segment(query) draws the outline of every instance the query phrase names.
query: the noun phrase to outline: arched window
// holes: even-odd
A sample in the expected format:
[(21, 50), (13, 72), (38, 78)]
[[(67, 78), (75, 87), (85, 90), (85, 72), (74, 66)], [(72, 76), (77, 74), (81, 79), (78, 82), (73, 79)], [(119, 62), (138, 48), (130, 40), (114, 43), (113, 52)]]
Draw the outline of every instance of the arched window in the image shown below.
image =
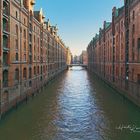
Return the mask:
[(39, 65), (37, 71), (39, 75)]
[(26, 79), (27, 77), (27, 71), (25, 67), (23, 70), (23, 78)]
[(24, 61), (26, 61), (26, 54), (24, 54)]
[(134, 21), (135, 19), (135, 11), (133, 11), (133, 16), (132, 17)]
[(34, 75), (36, 75), (36, 67), (34, 65)]
[(137, 43), (138, 55), (138, 61), (140, 61), (140, 38), (137, 39)]
[(18, 54), (17, 52), (15, 57), (16, 61), (18, 61)]
[(134, 35), (135, 31), (135, 24), (133, 24), (132, 28), (132, 32)]
[(15, 39), (15, 49), (18, 50), (18, 39)]
[(3, 86), (6, 87), (8, 86), (8, 70), (4, 70), (3, 73)]
[(24, 43), (24, 52), (26, 52), (26, 40)]
[(18, 18), (18, 12), (16, 10), (16, 18)]
[(18, 27), (17, 23), (15, 27), (16, 29), (16, 34), (18, 37)]
[(7, 52), (3, 52), (3, 65), (7, 66), (8, 64), (8, 53)]
[(32, 70), (33, 69), (29, 68), (29, 78), (33, 77), (32, 76)]
[(15, 80), (18, 81), (19, 81), (19, 69), (17, 67), (15, 70)]
[(8, 30), (8, 25), (7, 27), (8, 23), (6, 19), (3, 19), (3, 30), (6, 31)]
[(26, 30), (24, 28), (24, 39), (26, 39)]
[(26, 23), (26, 19), (24, 17), (24, 26)]
[(45, 66), (43, 66), (43, 70), (45, 74)]
[(41, 75), (43, 71), (42, 69), (42, 65), (41, 67)]

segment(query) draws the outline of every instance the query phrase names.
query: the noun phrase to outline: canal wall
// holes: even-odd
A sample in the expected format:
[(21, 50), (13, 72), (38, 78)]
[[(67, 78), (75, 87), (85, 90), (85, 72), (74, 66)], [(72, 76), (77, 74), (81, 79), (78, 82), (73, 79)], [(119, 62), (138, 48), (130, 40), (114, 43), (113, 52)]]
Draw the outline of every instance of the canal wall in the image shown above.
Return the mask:
[(45, 16), (42, 7), (38, 12), (34, 8), (35, 3), (30, 0), (0, 0), (0, 26), (1, 24), (0, 33), (0, 42), (2, 47), (0, 47), (0, 113), (1, 115), (6, 112), (13, 107), (17, 107), (18, 104), (23, 101), (27, 101), (28, 97), (34, 95), (35, 92), (39, 92), (41, 88), (53, 79), (58, 73), (62, 72), (71, 61), (71, 53), (69, 48), (65, 44), (62, 39), (58, 34), (58, 28), (50, 23), (50, 20), (45, 20)]
[[(140, 106), (140, 89), (139, 85), (133, 83), (129, 83), (129, 90), (127, 89), (125, 89), (125, 81), (123, 80), (118, 80), (118, 82), (116, 83), (110, 81), (103, 77), (99, 74), (97, 72), (91, 71), (88, 69), (89, 73), (94, 76), (96, 76), (101, 80), (103, 81), (109, 86), (113, 89), (118, 92), (118, 94), (122, 95), (122, 96), (130, 101), (134, 104), (138, 106), (139, 108)], [(134, 91), (135, 89), (135, 93)]]
[[(112, 12), (112, 21), (110, 22), (104, 21), (103, 26), (104, 27), (100, 28), (98, 34), (95, 35), (90, 42), (87, 47), (88, 57), (88, 69), (94, 73), (95, 73), (102, 79), (111, 86), (118, 91), (124, 96), (131, 100), (131, 101), (139, 106), (140, 106), (140, 29), (138, 25), (139, 25), (140, 17), (136, 16), (139, 14), (140, 1), (138, 0), (135, 0), (131, 1), (125, 1), (124, 6), (120, 7), (121, 8), (113, 7)], [(127, 20), (130, 19), (132, 20)]]
[[(30, 97), (31, 98), (32, 98), (41, 92), (43, 88), (47, 86), (51, 81), (55, 79), (55, 78), (66, 70), (67, 70), (67, 66), (65, 66), (60, 70), (59, 70), (53, 74), (50, 75), (50, 77), (49, 75), (47, 79), (42, 82), (37, 84), (38, 85), (35, 89), (34, 87), (30, 89), (27, 89), (26, 92), (22, 93), (24, 92), (19, 90), (19, 96), (10, 100), (10, 101), (4, 104), (1, 104), (1, 111), (0, 118), (2, 118), (11, 110), (15, 108), (16, 110), (20, 104), (24, 102), (26, 102), (27, 103)], [(22, 88), (21, 86), (20, 88)]]

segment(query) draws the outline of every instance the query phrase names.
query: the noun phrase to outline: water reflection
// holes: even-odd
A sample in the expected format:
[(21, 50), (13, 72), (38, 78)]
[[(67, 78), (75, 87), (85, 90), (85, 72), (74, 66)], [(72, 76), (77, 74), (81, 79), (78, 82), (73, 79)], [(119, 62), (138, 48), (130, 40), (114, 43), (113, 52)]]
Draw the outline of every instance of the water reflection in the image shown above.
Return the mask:
[(115, 128), (121, 124), (127, 125), (130, 124), (134, 124), (140, 127), (140, 112), (138, 108), (129, 102), (130, 101), (125, 100), (114, 91), (96, 78), (97, 77), (92, 78), (92, 76), (88, 74), (86, 70), (81, 67), (73, 67), (68, 71), (61, 75), (55, 80), (39, 95), (27, 104), (23, 104), (18, 110), (10, 113), (0, 124), (0, 139), (5, 140), (12, 140), (10, 139), (19, 140), (82, 140), (133, 140), (139, 140), (140, 133), (132, 133), (126, 129), (121, 131)]

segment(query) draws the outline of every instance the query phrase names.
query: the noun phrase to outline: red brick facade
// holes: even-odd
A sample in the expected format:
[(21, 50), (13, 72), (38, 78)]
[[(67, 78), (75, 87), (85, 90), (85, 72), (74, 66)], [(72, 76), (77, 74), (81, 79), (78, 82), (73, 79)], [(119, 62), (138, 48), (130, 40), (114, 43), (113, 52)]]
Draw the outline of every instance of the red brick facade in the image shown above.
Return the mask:
[(42, 9), (39, 11), (34, 11), (34, 4), (35, 4), (34, 0), (1, 0), (0, 3), (0, 45), (1, 43), (0, 52), (0, 101), (1, 99), (0, 106), (0, 112), (1, 114), (22, 100), (27, 98), (29, 95), (33, 94), (37, 91), (57, 74), (61, 72), (62, 70), (66, 69), (66, 57), (67, 49), (62, 41), (57, 34), (57, 27), (51, 25), (49, 21), (44, 21), (45, 17), (44, 17)]
[(112, 22), (104, 22), (104, 25), (102, 29), (100, 29), (99, 34), (95, 36), (91, 42), (89, 44), (87, 48), (88, 56), (88, 67), (89, 71), (91, 71), (95, 73), (114, 87), (120, 91), (120, 90), (128, 97), (133, 100), (134, 100), (135, 103), (140, 105), (140, 1), (138, 0), (126, 0), (125, 3), (123, 7), (119, 8), (114, 7), (112, 11)]

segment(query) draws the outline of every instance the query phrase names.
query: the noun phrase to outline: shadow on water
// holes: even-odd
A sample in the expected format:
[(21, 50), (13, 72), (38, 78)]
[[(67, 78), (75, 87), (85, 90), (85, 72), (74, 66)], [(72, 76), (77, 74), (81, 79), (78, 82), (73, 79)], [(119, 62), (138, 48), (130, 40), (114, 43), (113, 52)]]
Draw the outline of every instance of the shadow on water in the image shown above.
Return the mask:
[(81, 67), (73, 67), (59, 76), (54, 80), (39, 94), (35, 98), (31, 99), (27, 104), (23, 103), (23, 104), (19, 106), (17, 110), (12, 110), (4, 119), (0, 121), (0, 140), (139, 140), (140, 134), (139, 132), (134, 132), (135, 129), (140, 127), (140, 109), (127, 100), (125, 100), (115, 91), (95, 76), (89, 75), (85, 69)]

